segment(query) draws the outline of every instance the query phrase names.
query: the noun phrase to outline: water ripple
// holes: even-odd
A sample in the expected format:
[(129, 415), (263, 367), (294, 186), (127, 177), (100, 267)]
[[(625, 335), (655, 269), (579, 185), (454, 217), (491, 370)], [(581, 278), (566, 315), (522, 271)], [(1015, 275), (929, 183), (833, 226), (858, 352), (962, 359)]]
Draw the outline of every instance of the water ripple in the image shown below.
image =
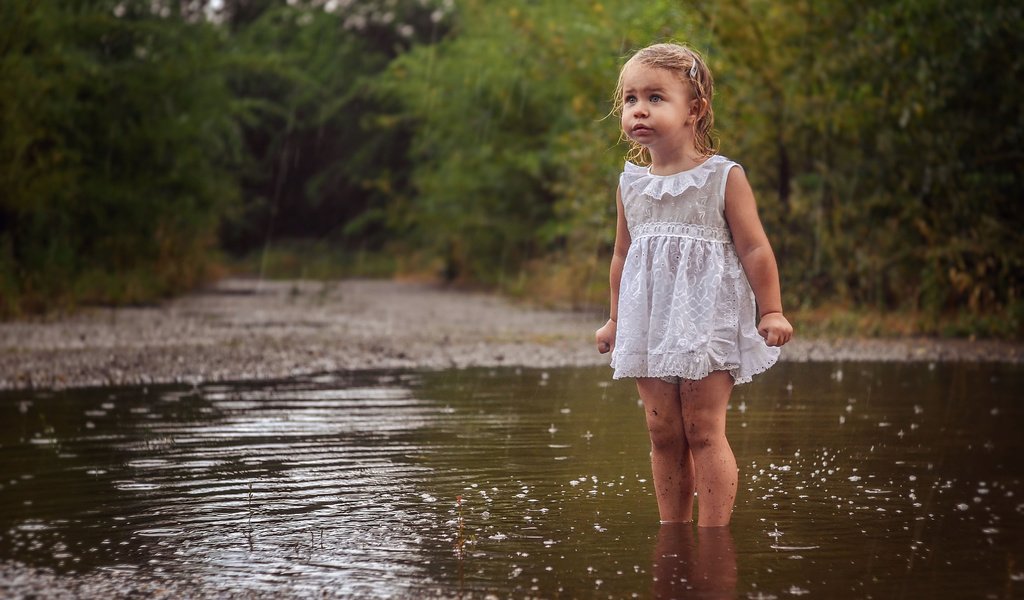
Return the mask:
[[(1022, 411), (1015, 400), (1024, 374), (1004, 371), (995, 386), (988, 373), (847, 367), (842, 378), (814, 365), (781, 365), (755, 386), (738, 388), (730, 408), (730, 437), (741, 469), (733, 538), (658, 525), (642, 411), (628, 382), (608, 383), (605, 370), (486, 370), (394, 375), (370, 373), (250, 385), (104, 390), (67, 396), (0, 396), (0, 581), (35, 564), (69, 576), (81, 595), (259, 595), (362, 597), (570, 597), (811, 595), (829, 598), (995, 594), (1019, 584), (1000, 565), (1024, 563), (1015, 542), (1024, 532), (1022, 469), (1014, 445)], [(998, 419), (960, 406), (976, 379), (984, 382)], [(903, 398), (907, 379), (916, 378), (912, 403)], [(48, 581), (38, 572), (26, 580)]]

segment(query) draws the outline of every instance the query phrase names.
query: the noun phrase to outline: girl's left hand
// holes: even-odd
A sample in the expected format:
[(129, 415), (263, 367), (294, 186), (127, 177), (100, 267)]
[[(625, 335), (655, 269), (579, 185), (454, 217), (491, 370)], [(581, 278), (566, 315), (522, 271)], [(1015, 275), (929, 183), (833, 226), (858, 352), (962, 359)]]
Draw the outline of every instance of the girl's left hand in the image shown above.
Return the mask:
[(762, 315), (758, 328), (758, 332), (765, 340), (766, 346), (781, 346), (790, 341), (793, 335), (793, 327), (781, 312), (773, 312)]

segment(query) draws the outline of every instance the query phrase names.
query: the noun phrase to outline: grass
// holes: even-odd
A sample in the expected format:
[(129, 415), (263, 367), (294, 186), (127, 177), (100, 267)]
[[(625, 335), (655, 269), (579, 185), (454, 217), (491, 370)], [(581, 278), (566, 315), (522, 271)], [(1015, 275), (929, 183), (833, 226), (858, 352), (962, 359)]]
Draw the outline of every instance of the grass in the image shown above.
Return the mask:
[[(941, 314), (912, 309), (884, 309), (854, 306), (835, 300), (817, 302), (813, 306), (786, 310), (800, 338), (891, 338), (912, 337), (975, 338), (1017, 340), (1024, 339), (1024, 304), (982, 314), (964, 307)], [(255, 253), (228, 263), (227, 270), (239, 274), (261, 275), (266, 278), (327, 280), (351, 277), (392, 278), (440, 281), (438, 265), (399, 251), (344, 250), (319, 242), (288, 241), (276, 243), (264, 252)], [(517, 272), (496, 278), (496, 283), (488, 288), (524, 304), (556, 309), (605, 311), (608, 304), (607, 264), (596, 260), (576, 261), (559, 257), (531, 262)], [(461, 287), (480, 289), (479, 285), (455, 282)]]
[[(266, 249), (238, 257), (217, 256), (206, 262), (196, 262), (190, 272), (177, 274), (178, 285), (185, 281), (185, 286), (227, 275), (244, 275), (283, 280), (294, 279), (328, 281), (346, 278), (390, 278), (441, 281), (442, 266), (437, 260), (412, 252), (394, 249), (375, 250), (342, 248), (325, 241), (287, 240), (272, 243)], [(941, 314), (911, 309), (890, 310), (850, 305), (839, 301), (816, 301), (812, 306), (789, 309), (787, 313), (799, 336), (805, 338), (831, 338), (854, 337), (870, 338), (929, 337), (1024, 340), (1024, 301), (999, 310), (985, 312), (962, 307)], [(566, 256), (554, 256), (528, 263), (516, 272), (495, 275), (491, 286), (462, 280), (454, 283), (461, 288), (496, 291), (521, 303), (548, 308), (604, 312), (608, 305), (607, 263), (596, 257), (576, 259)], [(6, 298), (6, 310), (0, 301), (0, 317), (12, 317), (27, 313), (52, 312), (63, 313), (83, 304), (132, 304), (158, 300), (181, 290), (170, 290), (151, 276), (134, 272), (106, 276), (92, 272), (88, 277), (82, 277), (68, 298), (51, 293), (43, 308), (31, 309), (31, 298)]]
[(277, 242), (263, 250), (225, 260), (225, 268), (232, 274), (258, 276), (270, 279), (301, 279), (324, 280), (358, 277), (383, 278), (393, 277), (399, 271), (400, 263), (394, 252), (342, 249), (324, 242), (294, 240)]
[(1013, 308), (981, 314), (972, 312), (965, 308), (943, 314), (936, 314), (919, 310), (903, 309), (884, 310), (850, 306), (839, 302), (825, 302), (810, 308), (800, 308), (786, 313), (800, 336), (808, 338), (838, 338), (847, 337), (880, 338), (924, 337), (1019, 340), (1024, 338), (1021, 318)]
[(516, 277), (506, 278), (500, 288), (501, 292), (515, 299), (544, 307), (581, 310), (601, 310), (608, 305), (608, 281), (607, 264), (594, 258), (580, 261), (557, 258), (533, 261), (525, 266)]

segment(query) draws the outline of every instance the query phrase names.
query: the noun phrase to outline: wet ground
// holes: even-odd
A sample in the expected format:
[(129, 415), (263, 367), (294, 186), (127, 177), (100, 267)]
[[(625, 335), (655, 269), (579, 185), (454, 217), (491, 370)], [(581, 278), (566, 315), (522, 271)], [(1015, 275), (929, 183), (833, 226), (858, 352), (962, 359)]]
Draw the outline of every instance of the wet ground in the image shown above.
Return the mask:
[(724, 531), (659, 525), (650, 480), (643, 415), (630, 382), (609, 382), (607, 368), (363, 372), (260, 383), (3, 392), (0, 400), (0, 596), (304, 597), (389, 598), (580, 598), (678, 597), (713, 598), (1015, 598), (1024, 596), (1024, 464), (1021, 460), (1024, 369), (1011, 365), (900, 363), (783, 363), (733, 394), (728, 432), (740, 466), (740, 492), (731, 528)]
[[(197, 384), (219, 381), (255, 381), (359, 369), (440, 369), (507, 366), (546, 368), (608, 365), (608, 356), (596, 353), (593, 334), (607, 316), (603, 309), (589, 312), (547, 309), (514, 302), (493, 294), (475, 293), (423, 283), (357, 280), (327, 281), (263, 281), (255, 279), (224, 279), (203, 290), (153, 306), (82, 309), (70, 315), (0, 323), (0, 389), (42, 389), (183, 382)], [(887, 361), (992, 362), (1024, 365), (1024, 343), (989, 340), (919, 339), (805, 339), (798, 321), (796, 339), (782, 348), (783, 361)]]

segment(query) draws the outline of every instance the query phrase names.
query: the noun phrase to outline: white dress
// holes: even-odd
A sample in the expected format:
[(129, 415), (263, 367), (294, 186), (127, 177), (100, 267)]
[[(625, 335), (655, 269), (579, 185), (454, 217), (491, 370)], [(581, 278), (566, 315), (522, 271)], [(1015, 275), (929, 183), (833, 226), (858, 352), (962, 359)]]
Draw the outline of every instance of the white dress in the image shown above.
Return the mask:
[(651, 175), (648, 169), (627, 162), (620, 178), (620, 190), (631, 241), (622, 274), (619, 292), (616, 341), (611, 360), (615, 379), (627, 377), (675, 377), (698, 380), (717, 370), (728, 370), (737, 384), (749, 382), (753, 376), (768, 369), (778, 360), (779, 348), (768, 347), (756, 329), (757, 314), (753, 293), (738, 258), (724, 214), (724, 197), (727, 174), (737, 164), (717, 154), (693, 169), (666, 176)]

